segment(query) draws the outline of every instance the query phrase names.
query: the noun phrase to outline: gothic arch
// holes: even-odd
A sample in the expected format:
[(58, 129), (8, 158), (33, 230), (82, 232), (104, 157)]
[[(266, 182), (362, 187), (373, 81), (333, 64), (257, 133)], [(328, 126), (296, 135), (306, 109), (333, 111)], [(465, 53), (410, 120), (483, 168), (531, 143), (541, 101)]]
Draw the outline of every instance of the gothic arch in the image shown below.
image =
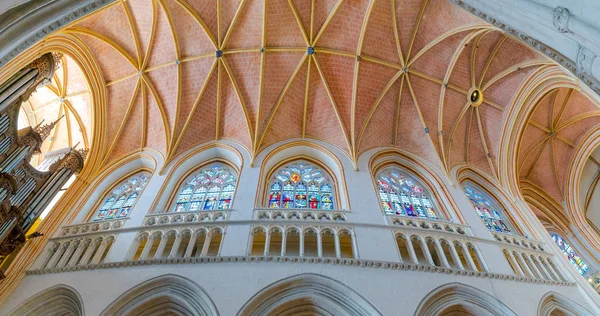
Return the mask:
[(497, 299), (481, 290), (461, 283), (451, 283), (441, 286), (433, 290), (425, 296), (418, 306), (415, 312), (414, 316), (426, 316), (439, 315), (450, 308), (456, 307), (464, 309), (476, 315), (513, 316), (517, 316), (513, 311)]
[(282, 279), (265, 287), (252, 297), (244, 305), (237, 314), (238, 316), (255, 315), (293, 315), (299, 313), (311, 313), (319, 315), (382, 315), (379, 311), (359, 294), (345, 285), (337, 281), (321, 275), (309, 273), (305, 273)]
[(521, 214), (513, 207), (513, 199), (496, 180), (488, 176), (482, 171), (471, 166), (464, 165), (455, 168), (453, 171), (463, 193), (464, 193), (465, 185), (469, 183), (478, 189), (484, 192), (498, 204), (498, 206), (502, 208), (506, 217), (512, 225), (518, 235), (530, 235), (530, 232), (534, 230), (523, 218)]
[(436, 168), (428, 164), (422, 159), (415, 157), (411, 154), (397, 149), (386, 149), (374, 153), (370, 158), (368, 162), (368, 167), (373, 183), (374, 193), (378, 195), (376, 178), (380, 171), (388, 167), (393, 166), (397, 167), (417, 181), (422, 187), (426, 188), (439, 212), (447, 220), (452, 219), (462, 223), (466, 223), (461, 213), (454, 211), (459, 209), (447, 188), (450, 184), (445, 176), (440, 176), (440, 171)]
[(83, 302), (78, 292), (70, 286), (60, 284), (49, 288), (38, 293), (21, 303), (19, 307), (12, 311), (9, 315), (14, 316), (25, 316), (48, 315), (83, 316), (84, 312)]
[(105, 309), (101, 314), (102, 316), (115, 315), (123, 315), (134, 316), (152, 314), (150, 315), (166, 314), (170, 313), (180, 315), (207, 315), (205, 316), (219, 315), (216, 307), (206, 292), (198, 285), (194, 282), (186, 278), (172, 274), (167, 274), (156, 277), (146, 281), (128, 290), (122, 294)]
[(314, 142), (308, 141), (293, 141), (284, 144), (270, 151), (263, 150), (265, 155), (263, 159), (262, 154), (253, 162), (260, 165), (259, 189), (255, 201), (255, 206), (260, 207), (267, 198), (268, 192), (269, 181), (272, 175), (281, 167), (288, 163), (295, 161), (302, 160), (307, 161), (318, 166), (329, 175), (334, 183), (335, 197), (337, 201), (337, 208), (342, 209), (350, 210), (349, 199), (347, 189), (346, 178), (342, 161), (334, 152)]
[(594, 315), (586, 309), (580, 305), (569, 299), (555, 292), (549, 292), (543, 296), (539, 304), (538, 309), (538, 316), (581, 316)]

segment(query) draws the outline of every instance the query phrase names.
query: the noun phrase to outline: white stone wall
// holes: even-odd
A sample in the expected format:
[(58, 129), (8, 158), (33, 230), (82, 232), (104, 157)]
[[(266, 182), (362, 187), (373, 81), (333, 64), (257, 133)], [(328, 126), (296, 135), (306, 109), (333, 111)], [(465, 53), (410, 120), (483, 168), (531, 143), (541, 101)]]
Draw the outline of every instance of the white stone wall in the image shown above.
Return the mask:
[[(600, 314), (599, 298), (571, 268), (563, 257), (555, 255), (556, 247), (546, 244), (542, 252), (496, 240), (485, 227), (462, 192), (455, 174), (449, 177), (440, 170), (426, 164), (420, 166), (398, 154), (388, 158), (416, 170), (431, 181), (436, 181), (432, 174), (443, 181), (434, 183), (438, 189), (447, 188), (450, 195), (437, 202), (449, 211), (453, 224), (467, 224), (465, 236), (430, 230), (392, 226), (382, 213), (370, 171), (369, 161), (381, 150), (371, 150), (361, 156), (356, 170), (349, 157), (337, 149), (317, 141), (298, 143), (287, 141), (272, 146), (259, 154), (253, 163), (247, 152), (237, 144), (222, 141), (220, 146), (198, 152), (191, 150), (163, 168), (162, 158), (152, 152), (147, 152), (100, 177), (98, 182), (92, 184), (90, 197), (84, 202), (75, 221), (64, 225), (84, 224), (94, 205), (111, 186), (125, 175), (141, 168), (155, 170), (148, 184), (123, 226), (105, 232), (116, 237), (101, 264), (60, 269), (38, 270), (46, 259), (42, 255), (18, 288), (0, 309), (0, 314), (5, 315), (39, 292), (60, 284), (69, 286), (79, 293), (86, 315), (98, 315), (116, 299), (128, 290), (152, 278), (167, 274), (180, 275), (198, 284), (212, 300), (221, 315), (235, 315), (250, 298), (266, 286), (285, 278), (304, 273), (314, 273), (334, 279), (355, 291), (384, 315), (412, 315), (428, 293), (443, 285), (456, 282), (470, 286), (499, 300), (517, 315), (536, 315), (541, 298), (552, 291), (565, 297), (595, 314)], [(246, 261), (249, 244), (251, 226), (269, 223), (255, 219), (255, 209), (264, 206), (262, 200), (255, 204), (257, 194), (261, 191), (266, 173), (281, 160), (300, 155), (318, 160), (334, 171), (341, 190), (339, 194), (347, 221), (330, 224), (352, 228), (356, 242), (356, 259), (350, 264), (329, 261), (301, 262), (290, 260), (286, 262), (269, 261), (251, 262)], [(216, 223), (226, 227), (219, 254), (224, 259), (211, 262), (176, 260), (149, 261), (136, 266), (124, 263), (136, 235), (145, 221), (147, 215), (164, 212), (170, 204), (169, 198), (179, 180), (189, 171), (215, 157), (235, 165), (241, 172), (229, 219)], [(393, 232), (399, 230), (411, 231), (425, 236), (436, 235), (463, 238), (477, 246), (488, 271), (472, 272), (409, 265), (399, 266), (399, 256)], [(552, 259), (568, 283), (517, 277), (502, 253), (503, 249), (539, 254)], [(547, 240), (518, 239), (542, 246)], [(57, 241), (69, 239), (60, 231), (54, 237)], [(529, 236), (547, 235), (546, 231), (541, 231)], [(465, 223), (457, 222), (462, 215)], [(73, 236), (84, 236), (79, 232)]]

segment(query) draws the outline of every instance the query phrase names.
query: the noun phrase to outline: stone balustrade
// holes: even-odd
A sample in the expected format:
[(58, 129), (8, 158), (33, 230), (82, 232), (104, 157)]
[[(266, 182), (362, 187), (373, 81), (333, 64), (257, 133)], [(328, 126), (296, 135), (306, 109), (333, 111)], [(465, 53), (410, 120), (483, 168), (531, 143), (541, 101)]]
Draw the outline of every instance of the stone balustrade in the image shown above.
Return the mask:
[(255, 208), (253, 216), (254, 220), (292, 220), (315, 221), (321, 221), (326, 222), (330, 221), (339, 222), (346, 222), (347, 220), (346, 213), (349, 211), (343, 211), (299, 209), (282, 209), (260, 208)]
[(127, 220), (126, 218), (122, 218), (118, 219), (107, 220), (98, 222), (90, 222), (79, 224), (64, 226), (60, 229), (58, 236), (63, 237), (76, 236), (84, 234), (90, 234), (94, 233), (110, 231), (122, 228)]
[(456, 234), (469, 236), (473, 236), (470, 227), (467, 225), (462, 224), (458, 224), (446, 221), (425, 219), (421, 218), (404, 216), (386, 215), (389, 224), (394, 226), (401, 227), (405, 227), (432, 231), (442, 231)]
[(203, 222), (222, 221), (229, 219), (231, 210), (221, 210), (215, 211), (210, 211), (180, 212), (174, 213), (165, 213), (151, 214), (146, 216), (142, 225), (146, 227), (172, 224), (190, 224)]
[(509, 234), (497, 232), (492, 232), (494, 239), (500, 242), (520, 247), (539, 251), (544, 252), (545, 247), (544, 243), (526, 238)]

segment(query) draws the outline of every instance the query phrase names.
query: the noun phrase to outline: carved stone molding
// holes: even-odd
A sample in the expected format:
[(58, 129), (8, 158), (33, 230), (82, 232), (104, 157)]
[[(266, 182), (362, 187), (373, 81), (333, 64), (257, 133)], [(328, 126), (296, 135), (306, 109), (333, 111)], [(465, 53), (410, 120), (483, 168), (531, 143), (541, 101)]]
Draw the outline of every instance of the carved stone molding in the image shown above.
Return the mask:
[(9, 18), (6, 14), (18, 15), (18, 18), (1, 31), (6, 35), (0, 37), (8, 43), (15, 43), (6, 51), (0, 51), (0, 69), (4, 66), (11, 60), (24, 51), (50, 34), (86, 15), (91, 13), (111, 3), (115, 2), (115, 0), (81, 0), (77, 1), (72, 0), (68, 1), (49, 1), (36, 7), (27, 6), (15, 8), (16, 12), (11, 10), (0, 16), (2, 18)]
[(265, 262), (288, 263), (305, 263), (339, 265), (351, 267), (373, 268), (378, 269), (410, 271), (418, 271), (434, 273), (451, 274), (459, 276), (474, 277), (503, 280), (535, 284), (559, 286), (575, 286), (577, 283), (571, 282), (544, 280), (497, 273), (467, 271), (442, 267), (370, 260), (343, 258), (296, 257), (264, 256), (228, 256), (226, 257), (211, 257), (177, 258), (135, 261), (113, 262), (81, 266), (30, 270), (25, 273), (28, 275), (38, 275), (86, 270), (106, 269), (154, 265), (181, 264), (237, 263), (256, 263)]
[(577, 56), (577, 73), (580, 74), (591, 74), (591, 70), (594, 60), (596, 56), (593, 52), (585, 47), (580, 45), (579, 48)]
[(469, 5), (462, 0), (447, 0), (464, 9), (474, 15), (500, 29), (507, 34), (519, 39), (529, 46), (541, 53), (547, 56), (565, 68), (577, 77), (594, 92), (600, 95), (600, 81), (592, 75), (586, 72), (579, 72), (575, 62), (568, 58), (558, 51), (531, 37), (525, 33), (511, 27), (489, 14)]
[(571, 15), (568, 9), (564, 7), (560, 6), (559, 6), (554, 9), (553, 14), (553, 24), (556, 29), (560, 32), (563, 33), (567, 33), (570, 31), (569, 28), (569, 24), (571, 17)]

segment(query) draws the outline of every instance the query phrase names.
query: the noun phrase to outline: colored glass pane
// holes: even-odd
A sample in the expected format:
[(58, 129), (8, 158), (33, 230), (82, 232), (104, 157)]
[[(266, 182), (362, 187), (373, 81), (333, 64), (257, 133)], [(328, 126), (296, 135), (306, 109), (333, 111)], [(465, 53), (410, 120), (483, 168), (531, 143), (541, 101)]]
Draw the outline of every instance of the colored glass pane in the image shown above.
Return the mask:
[(300, 208), (323, 209), (335, 209), (333, 184), (328, 175), (318, 167), (308, 162), (300, 161), (285, 166), (278, 169), (272, 177), (269, 188), (269, 194), (267, 203), (269, 208)]
[(585, 262), (563, 238), (559, 234), (552, 233), (551, 235), (553, 239), (563, 253), (567, 258), (568, 260), (576, 269), (581, 275), (585, 275), (589, 268)]
[(489, 230), (506, 233), (510, 233), (513, 231), (505, 218), (503, 209), (498, 204), (498, 203), (487, 194), (475, 186), (469, 184), (464, 187), (464, 192), (471, 202), (474, 208), (474, 209), (485, 225)]
[(432, 219), (437, 219), (439, 218), (432, 203), (429, 198), (427, 193), (419, 183), (410, 176), (396, 167), (388, 167), (377, 174), (377, 183), (380, 201), (385, 214), (416, 217)]
[(175, 212), (223, 209), (230, 209), (235, 191), (237, 175), (227, 166), (219, 163), (214, 163), (196, 172), (187, 178), (182, 185), (171, 212)]
[(119, 184), (109, 195), (105, 197), (104, 202), (99, 209), (97, 214), (93, 217), (93, 221), (97, 221), (118, 218), (127, 217), (131, 209), (140, 196), (141, 192), (149, 181), (149, 177), (147, 173), (141, 173), (136, 175), (135, 175)]

